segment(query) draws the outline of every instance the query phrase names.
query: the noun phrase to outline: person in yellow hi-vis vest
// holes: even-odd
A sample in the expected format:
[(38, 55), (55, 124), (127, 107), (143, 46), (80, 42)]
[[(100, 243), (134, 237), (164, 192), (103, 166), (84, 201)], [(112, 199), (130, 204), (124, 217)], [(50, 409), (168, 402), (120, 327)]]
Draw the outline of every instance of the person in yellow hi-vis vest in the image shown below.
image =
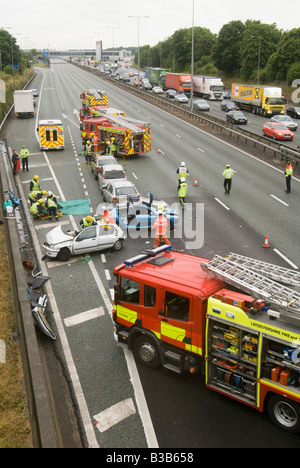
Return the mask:
[(232, 181), (232, 177), (234, 173), (229, 164), (227, 164), (226, 167), (227, 168), (223, 171), (224, 183), (225, 194), (227, 194), (229, 195), (231, 188)]
[(29, 171), (28, 164), (29, 151), (24, 144), (23, 146), (22, 144), (22, 150), (21, 148), (20, 154), (22, 161), (22, 167), (24, 173), (26, 168), (27, 171)]
[(291, 163), (289, 162), (291, 161), (287, 161), (286, 168), (285, 168), (286, 186), (286, 193), (290, 193), (291, 191), (291, 180), (293, 173), (293, 168)]

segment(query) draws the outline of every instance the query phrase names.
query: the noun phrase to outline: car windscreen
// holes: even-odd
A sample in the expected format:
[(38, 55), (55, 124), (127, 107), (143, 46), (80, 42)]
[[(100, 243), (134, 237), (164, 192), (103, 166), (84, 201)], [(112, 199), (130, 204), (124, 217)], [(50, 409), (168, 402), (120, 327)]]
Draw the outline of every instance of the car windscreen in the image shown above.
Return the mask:
[(287, 130), (287, 127), (284, 125), (276, 125), (274, 128), (277, 130)]

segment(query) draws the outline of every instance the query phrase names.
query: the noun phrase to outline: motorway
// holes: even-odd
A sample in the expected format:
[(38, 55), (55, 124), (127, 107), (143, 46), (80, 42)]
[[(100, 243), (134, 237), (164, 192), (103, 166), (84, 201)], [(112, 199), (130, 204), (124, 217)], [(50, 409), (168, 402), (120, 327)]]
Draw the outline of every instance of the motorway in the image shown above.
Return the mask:
[[(292, 181), (292, 194), (286, 195), (283, 168), (275, 168), (251, 155), (121, 90), (98, 77), (63, 61), (57, 60), (51, 62), (51, 69), (37, 70), (37, 75), (29, 86), (39, 90), (35, 119), (24, 120), (10, 119), (1, 136), (6, 139), (10, 148), (20, 150), (25, 143), (30, 151), (29, 173), (20, 173), (20, 185), (26, 201), (30, 181), (34, 174), (39, 174), (42, 189), (50, 190), (64, 200), (89, 199), (92, 214), (102, 202), (98, 185), (80, 153), (82, 149), (79, 126), (78, 111), (81, 106), (80, 93), (93, 88), (107, 90), (109, 105), (123, 110), (128, 116), (152, 122), (152, 152), (146, 155), (133, 157), (123, 162), (128, 178), (134, 182), (144, 198), (151, 191), (155, 198), (173, 204), (178, 203), (176, 170), (181, 161), (185, 161), (189, 169), (188, 205), (184, 215), (193, 225), (181, 235), (176, 232), (170, 236), (173, 247), (208, 258), (216, 254), (224, 255), (232, 251), (287, 267), (300, 268), (299, 235), (299, 202), (300, 184), (296, 176)], [(246, 406), (206, 389), (202, 377), (188, 375), (182, 376), (161, 370), (153, 370), (137, 366), (131, 353), (114, 342), (111, 315), (114, 266), (152, 245), (153, 239), (142, 236), (135, 239), (128, 238), (122, 251), (91, 254), (89, 259), (76, 258), (66, 263), (49, 260), (41, 261), (43, 274), (52, 277), (46, 285), (53, 315), (50, 319), (59, 339), (53, 344), (65, 367), (77, 407), (79, 427), (85, 447), (118, 448), (133, 448), (270, 447), (299, 447), (299, 435), (286, 434), (273, 426), (267, 417)], [(36, 127), (37, 119), (60, 118), (64, 123), (65, 151), (41, 152), (37, 140)], [(46, 232), (58, 223), (31, 220), (31, 231), (39, 259), (43, 257), (42, 245)], [(230, 163), (235, 172), (230, 196), (224, 195), (222, 174), (226, 163)], [(58, 221), (65, 229), (78, 227), (81, 216), (65, 216)], [(203, 210), (205, 216), (195, 217), (196, 202)], [(272, 248), (261, 248), (267, 234)], [(258, 116), (251, 116), (252, 120), (263, 119)], [(193, 186), (195, 177), (199, 183)]]

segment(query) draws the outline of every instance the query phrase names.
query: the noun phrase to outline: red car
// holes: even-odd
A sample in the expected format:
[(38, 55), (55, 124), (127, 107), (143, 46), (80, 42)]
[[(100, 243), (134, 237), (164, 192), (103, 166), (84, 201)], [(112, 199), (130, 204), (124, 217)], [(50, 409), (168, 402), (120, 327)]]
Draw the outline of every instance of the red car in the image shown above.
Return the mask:
[(287, 128), (287, 126), (280, 123), (272, 122), (267, 122), (262, 128), (262, 132), (264, 136), (268, 136), (273, 138), (274, 140), (278, 139), (285, 140), (293, 140), (294, 136), (294, 133)]

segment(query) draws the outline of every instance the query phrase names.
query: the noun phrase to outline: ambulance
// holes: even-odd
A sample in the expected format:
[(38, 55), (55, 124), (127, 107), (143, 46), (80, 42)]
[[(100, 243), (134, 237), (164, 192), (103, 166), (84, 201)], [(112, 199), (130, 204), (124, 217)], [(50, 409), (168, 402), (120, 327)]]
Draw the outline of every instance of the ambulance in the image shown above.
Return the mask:
[(40, 120), (38, 124), (37, 130), (39, 135), (40, 148), (41, 150), (64, 149), (64, 140), (63, 125), (60, 120)]

